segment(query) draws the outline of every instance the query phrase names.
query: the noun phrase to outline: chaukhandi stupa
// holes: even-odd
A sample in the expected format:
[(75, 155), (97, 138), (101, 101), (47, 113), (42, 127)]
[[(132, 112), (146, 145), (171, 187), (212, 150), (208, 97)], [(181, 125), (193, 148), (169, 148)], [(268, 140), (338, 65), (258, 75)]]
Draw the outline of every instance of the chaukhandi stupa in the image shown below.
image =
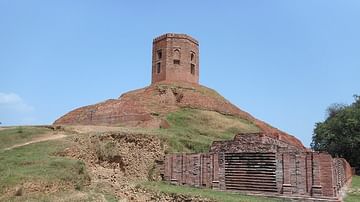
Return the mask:
[[(332, 158), (329, 154), (310, 151), (295, 137), (277, 129), (243, 111), (228, 101), (215, 91), (199, 84), (199, 42), (186, 34), (174, 34), (170, 33), (155, 38), (153, 42), (152, 61), (152, 81), (150, 86), (123, 94), (117, 99), (112, 99), (96, 104), (79, 108), (72, 111), (55, 121), (54, 125), (99, 125), (148, 128), (172, 133), (169, 137), (174, 145), (183, 144), (187, 148), (175, 150), (176, 153), (167, 154), (159, 165), (163, 180), (179, 185), (188, 185), (198, 187), (203, 187), (226, 191), (236, 191), (278, 196), (284, 196), (307, 201), (339, 201), (342, 196), (342, 191), (351, 180), (351, 168), (345, 159), (337, 158)], [(203, 144), (203, 148), (195, 149), (194, 145)], [(195, 151), (200, 153), (188, 154)]]
[(263, 132), (276, 135), (276, 137), (300, 148), (304, 148), (303, 144), (293, 136), (288, 134), (273, 127), (266, 123), (255, 118), (248, 113), (240, 109), (231, 103), (215, 91), (199, 84), (199, 76), (200, 72), (199, 59), (199, 44), (197, 40), (185, 34), (179, 34), (169, 33), (158, 37), (153, 40), (152, 61), (152, 81), (150, 86), (122, 94), (118, 99), (110, 99), (96, 104), (78, 108), (66, 114), (54, 122), (55, 125), (95, 125), (118, 126), (132, 126), (156, 128), (157, 127), (169, 127), (164, 117), (169, 113), (174, 112), (183, 108), (188, 108), (212, 111), (222, 114), (235, 116), (248, 121), (255, 125)]
[(164, 127), (169, 127), (164, 117), (168, 114), (184, 108), (198, 109), (203, 110), (214, 111), (222, 114), (235, 116), (248, 121), (257, 126), (262, 132), (266, 132), (275, 136), (280, 139), (300, 148), (304, 148), (303, 144), (295, 137), (277, 129), (262, 121), (255, 118), (248, 113), (240, 109), (231, 103), (215, 91), (199, 84), (199, 76), (200, 72), (199, 59), (199, 44), (197, 40), (185, 34), (180, 34), (168, 33), (158, 37), (153, 40), (152, 60), (152, 81), (150, 86), (122, 94), (118, 99), (111, 99), (92, 105), (81, 107), (66, 114), (54, 122), (54, 125), (95, 125), (118, 126), (133, 126), (149, 128)]

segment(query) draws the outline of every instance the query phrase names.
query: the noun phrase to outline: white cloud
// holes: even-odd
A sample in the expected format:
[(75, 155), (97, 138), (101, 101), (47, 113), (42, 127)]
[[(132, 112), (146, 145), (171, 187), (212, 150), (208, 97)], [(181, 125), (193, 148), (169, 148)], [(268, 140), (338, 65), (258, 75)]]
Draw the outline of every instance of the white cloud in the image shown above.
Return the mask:
[(4, 110), (6, 110), (18, 112), (30, 112), (34, 110), (34, 108), (23, 101), (23, 99), (18, 95), (14, 93), (1, 93), (0, 91), (0, 108)]
[(14, 93), (4, 93), (0, 92), (0, 122), (5, 125), (30, 124), (32, 123), (34, 119), (33, 112), (35, 111), (34, 107), (33, 107), (25, 102), (18, 94)]

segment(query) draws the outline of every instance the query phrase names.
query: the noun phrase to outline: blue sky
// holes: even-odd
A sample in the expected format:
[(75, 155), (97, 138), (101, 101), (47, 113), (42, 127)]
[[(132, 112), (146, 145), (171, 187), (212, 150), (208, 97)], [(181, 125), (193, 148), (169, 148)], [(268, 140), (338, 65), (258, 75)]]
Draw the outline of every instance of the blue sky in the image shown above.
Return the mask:
[(310, 0), (279, 1), (275, 0), (193, 1), (136, 1), (42, 0), (0, 0), (0, 121), (4, 125), (33, 124), (50, 124), (58, 117), (75, 108), (113, 98), (127, 91), (149, 85), (151, 78), (151, 47), (153, 38), (166, 32), (187, 33), (200, 41), (200, 83), (216, 90), (233, 103), (254, 116), (298, 137), (307, 147), (310, 143), (314, 124), (325, 119), (325, 110), (331, 103), (341, 103), (350, 104), (353, 100), (352, 94), (360, 94), (360, 1)]

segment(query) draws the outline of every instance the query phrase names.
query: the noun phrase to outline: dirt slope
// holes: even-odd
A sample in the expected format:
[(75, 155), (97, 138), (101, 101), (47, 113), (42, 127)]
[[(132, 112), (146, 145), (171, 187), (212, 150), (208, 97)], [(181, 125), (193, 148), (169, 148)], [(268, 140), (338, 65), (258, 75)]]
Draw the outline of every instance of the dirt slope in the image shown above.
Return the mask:
[(24, 146), (31, 144), (32, 144), (45, 141), (54, 140), (66, 137), (66, 135), (65, 134), (61, 134), (55, 133), (57, 134), (48, 133), (43, 135), (39, 137), (37, 137), (35, 138), (30, 141), (24, 143), (18, 144), (16, 144), (10, 147), (4, 149), (5, 151)]
[(126, 201), (205, 201), (212, 201), (205, 198), (177, 195), (172, 195), (150, 191), (143, 188), (138, 185), (139, 182), (145, 182), (149, 180), (154, 181), (161, 180), (157, 163), (163, 160), (164, 153), (166, 149), (166, 145), (156, 136), (134, 132), (130, 130), (117, 130), (116, 128), (80, 127), (70, 128), (79, 132), (79, 134), (71, 138), (75, 144), (56, 155), (74, 158), (85, 162), (91, 178), (91, 183), (90, 188), (105, 191), (114, 195), (119, 199)]

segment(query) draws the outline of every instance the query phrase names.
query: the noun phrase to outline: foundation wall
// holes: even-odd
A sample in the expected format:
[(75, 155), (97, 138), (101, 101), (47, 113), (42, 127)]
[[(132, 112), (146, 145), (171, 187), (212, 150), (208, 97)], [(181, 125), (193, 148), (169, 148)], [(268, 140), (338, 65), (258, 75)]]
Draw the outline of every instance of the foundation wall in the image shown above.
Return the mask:
[[(250, 136), (248, 140), (241, 139), (247, 145), (239, 145), (239, 142), (233, 143), (240, 139), (235, 137), (234, 141), (216, 142), (212, 147), (212, 153), (192, 154), (173, 154), (167, 155), (165, 161), (164, 180), (179, 185), (186, 185), (224, 190), (275, 195), (282, 195), (307, 198), (308, 197), (322, 198), (336, 200), (340, 197), (340, 191), (347, 183), (351, 179), (352, 171), (350, 166), (345, 159), (337, 158), (332, 158), (329, 154), (309, 151), (301, 151), (279, 147), (276, 149), (273, 147), (276, 142), (271, 142), (271, 145), (265, 144), (268, 140)], [(261, 141), (256, 145), (250, 143), (255, 141)], [(251, 149), (248, 144), (253, 146)]]

